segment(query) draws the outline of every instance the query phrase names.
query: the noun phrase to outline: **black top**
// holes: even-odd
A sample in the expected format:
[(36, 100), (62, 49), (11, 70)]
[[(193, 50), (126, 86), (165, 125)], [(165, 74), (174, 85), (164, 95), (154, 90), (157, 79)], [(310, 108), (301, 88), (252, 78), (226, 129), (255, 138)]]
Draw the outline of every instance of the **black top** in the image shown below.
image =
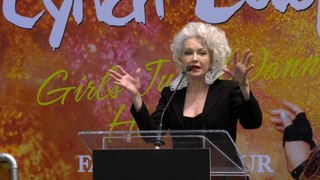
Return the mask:
[[(236, 136), (237, 122), (239, 121), (243, 128), (250, 129), (259, 128), (262, 123), (262, 113), (259, 105), (253, 94), (250, 92), (250, 98), (245, 101), (238, 85), (234, 82), (230, 80), (216, 80), (209, 88), (207, 96), (201, 116), (201, 120), (198, 125), (196, 124), (191, 126), (201, 129), (220, 130), (226, 130), (235, 142)], [(140, 130), (157, 130), (159, 122), (160, 121), (162, 112), (173, 92), (167, 87), (162, 90), (160, 98), (155, 112), (150, 115), (150, 114), (144, 102), (139, 112), (136, 112), (133, 106), (131, 108), (131, 112)], [(163, 129), (180, 130), (185, 130), (190, 127), (183, 117), (183, 111), (187, 87), (177, 91), (164, 114), (163, 121)]]
[(183, 116), (183, 120), (184, 124), (186, 130), (201, 129), (205, 129), (205, 127), (202, 127), (202, 122), (201, 124), (202, 118), (202, 113), (194, 117), (191, 117)]

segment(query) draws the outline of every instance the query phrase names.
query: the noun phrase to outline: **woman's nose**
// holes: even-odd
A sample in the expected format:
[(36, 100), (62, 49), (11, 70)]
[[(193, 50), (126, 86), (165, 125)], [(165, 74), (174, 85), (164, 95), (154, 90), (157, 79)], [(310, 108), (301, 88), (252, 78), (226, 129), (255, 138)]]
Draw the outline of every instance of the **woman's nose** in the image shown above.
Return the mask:
[(194, 53), (192, 59), (192, 60), (197, 61), (198, 60), (198, 56), (197, 53)]

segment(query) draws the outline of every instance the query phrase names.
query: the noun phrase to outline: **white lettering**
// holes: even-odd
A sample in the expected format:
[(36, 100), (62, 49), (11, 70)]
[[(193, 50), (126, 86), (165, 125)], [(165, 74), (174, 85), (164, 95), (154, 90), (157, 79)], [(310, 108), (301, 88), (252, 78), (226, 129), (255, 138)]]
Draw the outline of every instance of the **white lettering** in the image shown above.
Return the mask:
[[(266, 155), (249, 155), (251, 166), (250, 170), (253, 171), (261, 173), (268, 172), (274, 172), (271, 168), (269, 164), (271, 163), (271, 159), (270, 156)], [(241, 156), (245, 159), (247, 156), (245, 155)]]
[(94, 171), (92, 170), (93, 166), (92, 165), (92, 161), (91, 156), (87, 155), (78, 155), (79, 159), (79, 167), (78, 172), (90, 172)]

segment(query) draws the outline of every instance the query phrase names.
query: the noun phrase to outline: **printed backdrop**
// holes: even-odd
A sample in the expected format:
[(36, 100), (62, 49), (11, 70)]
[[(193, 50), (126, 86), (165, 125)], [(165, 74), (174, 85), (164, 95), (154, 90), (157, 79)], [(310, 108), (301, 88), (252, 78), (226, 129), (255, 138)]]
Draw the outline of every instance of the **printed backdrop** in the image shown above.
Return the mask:
[[(241, 55), (248, 48), (254, 55), (252, 62), (256, 66), (249, 75), (250, 85), (263, 110), (263, 126), (256, 130), (244, 130), (239, 125), (238, 132), (237, 145), (253, 175), (253, 179), (290, 179), (289, 174), (286, 169), (282, 143), (282, 134), (276, 131), (270, 121), (269, 109), (282, 108), (281, 101), (286, 100), (303, 107), (314, 129), (315, 142), (320, 143), (320, 112), (319, 97), (320, 87), (318, 3), (310, 0), (299, 1), (295, 0), (282, 1), (224, 0), (219, 1), (209, 0), (144, 0), (139, 1), (127, 0), (93, 1), (71, 0), (32, 0), (26, 1), (0, 0), (2, 6), (0, 20), (0, 153), (8, 153), (14, 156), (18, 162), (20, 179), (90, 179), (92, 175), (91, 153), (78, 136), (79, 131), (101, 131), (136, 130), (137, 128), (129, 111), (131, 104), (129, 95), (110, 80), (108, 70), (119, 64), (131, 74), (138, 68), (142, 68), (139, 78), (142, 84), (141, 93), (151, 112), (155, 109), (160, 91), (178, 74), (172, 59), (169, 45), (175, 33), (189, 21), (201, 21), (214, 24), (225, 31), (233, 51), (238, 50)], [(0, 178), (9, 179), (9, 168), (5, 163), (1, 163)]]

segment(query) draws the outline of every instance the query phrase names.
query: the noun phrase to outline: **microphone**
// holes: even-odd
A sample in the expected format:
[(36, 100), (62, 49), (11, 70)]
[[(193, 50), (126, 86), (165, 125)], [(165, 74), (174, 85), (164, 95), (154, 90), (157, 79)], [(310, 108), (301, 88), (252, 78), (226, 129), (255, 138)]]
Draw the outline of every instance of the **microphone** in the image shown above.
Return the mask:
[(182, 76), (179, 81), (178, 84), (174, 90), (167, 103), (162, 112), (159, 125), (158, 127), (158, 131), (156, 139), (153, 143), (155, 145), (155, 149), (160, 149), (161, 146), (165, 145), (165, 143), (161, 138), (161, 133), (163, 124), (163, 120), (164, 114), (167, 108), (175, 94), (182, 81), (185, 77), (186, 74), (192, 70), (192, 65), (188, 65), (184, 71), (182, 71)]
[[(181, 72), (184, 73), (183, 76), (186, 72), (190, 72), (192, 69), (192, 65), (188, 65), (185, 70), (186, 71)], [(183, 79), (182, 77), (181, 79)], [(181, 81), (181, 80), (180, 79), (180, 81)], [(178, 86), (177, 85), (177, 87), (178, 87)]]

